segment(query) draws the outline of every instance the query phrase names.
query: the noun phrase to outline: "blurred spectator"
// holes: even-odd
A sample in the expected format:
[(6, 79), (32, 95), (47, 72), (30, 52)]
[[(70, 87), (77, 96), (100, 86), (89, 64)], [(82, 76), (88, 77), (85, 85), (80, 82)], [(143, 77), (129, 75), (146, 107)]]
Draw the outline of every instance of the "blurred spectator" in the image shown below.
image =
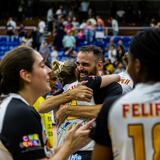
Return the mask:
[(11, 18), (13, 17), (9, 17), (9, 18), (6, 25), (7, 33), (7, 35), (12, 36), (10, 35), (15, 35), (16, 33), (16, 22)]
[(75, 48), (76, 40), (74, 36), (72, 35), (72, 31), (68, 31), (67, 33), (68, 34), (64, 36), (63, 41), (63, 45), (65, 49), (74, 48)]
[(116, 65), (114, 73), (117, 74), (125, 71), (124, 64), (123, 66), (122, 62), (118, 62), (117, 60), (117, 65)]
[(117, 55), (117, 51), (115, 46), (114, 45), (110, 45), (108, 52), (108, 58), (112, 61), (110, 62), (114, 64), (116, 60)]
[(85, 41), (85, 37), (83, 29), (79, 29), (76, 37), (76, 42), (77, 46), (84, 42)]
[(89, 43), (93, 42), (94, 34), (94, 27), (90, 21), (87, 21), (87, 23), (84, 29), (85, 38), (87, 42), (88, 43)]
[(20, 24), (20, 26), (18, 30), (18, 36), (21, 38), (25, 36), (26, 32), (24, 24)]
[(43, 38), (39, 36), (41, 35), (39, 34), (37, 29), (35, 26), (34, 29), (32, 31), (32, 41), (33, 39), (32, 43), (32, 47), (37, 50), (39, 51), (40, 46), (42, 39), (40, 38)]
[(99, 25), (103, 27), (105, 26), (104, 21), (99, 15), (97, 17), (96, 15), (96, 20), (98, 27)]
[(113, 64), (112, 64), (110, 59), (106, 59), (105, 63), (104, 64), (104, 74), (112, 74), (113, 73), (115, 69)]
[(54, 12), (53, 7), (51, 8), (47, 11), (47, 28), (49, 32), (52, 32), (53, 26), (54, 16)]
[(96, 27), (97, 22), (95, 18), (94, 17), (90, 17), (87, 21), (90, 21), (94, 27), (95, 25)]
[(44, 62), (48, 62), (50, 58), (50, 51), (48, 45), (49, 44), (45, 41), (43, 42), (42, 43), (40, 47), (39, 51), (42, 56), (44, 60)]
[(79, 22), (78, 22), (76, 17), (73, 17), (72, 21), (72, 25), (74, 29), (78, 29), (80, 25)]
[(84, 19), (80, 25), (80, 29), (84, 29), (85, 28), (87, 24), (85, 20)]
[(80, 14), (80, 20), (84, 20), (88, 19), (88, 13), (89, 5), (89, 1), (85, 0), (82, 0), (80, 4), (79, 10)]
[(51, 63), (54, 63), (52, 62), (58, 60), (58, 52), (56, 47), (54, 46), (52, 46), (52, 49), (50, 54), (51, 58)]
[(22, 39), (21, 41), (23, 46), (24, 45), (27, 46), (32, 47), (32, 41), (33, 43), (32, 35), (30, 31), (27, 31), (25, 35)]
[(65, 17), (67, 13), (68, 12), (64, 9), (63, 5), (60, 5), (58, 9), (56, 11), (56, 16), (61, 16)]
[(67, 32), (72, 30), (73, 28), (72, 20), (71, 17), (67, 17), (67, 20), (64, 24), (64, 30)]
[(44, 18), (40, 18), (38, 25), (38, 30), (40, 34), (43, 34), (45, 30), (46, 26), (46, 24), (44, 20), (42, 19)]
[(121, 62), (122, 62), (123, 57), (125, 54), (125, 50), (123, 45), (118, 45), (117, 48), (117, 55), (116, 59)]
[(99, 40), (103, 40), (104, 36), (104, 29), (105, 27), (104, 22), (100, 16), (97, 16), (96, 18), (97, 22), (95, 36), (95, 38)]
[(66, 33), (65, 33), (63, 24), (59, 21), (56, 25), (55, 28), (55, 32), (53, 33), (54, 35), (54, 39), (53, 43), (55, 47), (56, 45), (56, 47), (58, 51), (62, 49), (63, 47), (63, 43), (62, 42), (63, 38)]
[(119, 28), (118, 21), (112, 17), (110, 17), (110, 24), (111, 22), (113, 36), (117, 36), (119, 31)]

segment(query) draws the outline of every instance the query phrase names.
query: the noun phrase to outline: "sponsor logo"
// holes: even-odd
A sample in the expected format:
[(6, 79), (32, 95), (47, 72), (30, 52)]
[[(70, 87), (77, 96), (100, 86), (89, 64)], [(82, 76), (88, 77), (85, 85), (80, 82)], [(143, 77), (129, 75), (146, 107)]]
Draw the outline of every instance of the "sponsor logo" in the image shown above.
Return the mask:
[(20, 147), (23, 148), (28, 148), (37, 147), (41, 147), (41, 142), (39, 138), (39, 135), (37, 134), (29, 134), (31, 135), (26, 135), (22, 137), (22, 142), (20, 143)]

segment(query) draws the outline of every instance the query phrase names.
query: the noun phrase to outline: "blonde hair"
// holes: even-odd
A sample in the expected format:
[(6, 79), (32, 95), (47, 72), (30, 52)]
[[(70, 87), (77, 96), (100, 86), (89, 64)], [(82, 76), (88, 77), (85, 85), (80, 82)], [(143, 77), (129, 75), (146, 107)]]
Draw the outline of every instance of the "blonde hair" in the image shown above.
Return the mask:
[(75, 72), (76, 66), (75, 62), (70, 60), (67, 60), (63, 62), (58, 61), (54, 61), (52, 64), (52, 69), (54, 73), (60, 81), (64, 87), (65, 84), (73, 83), (72, 82), (76, 80), (76, 77)]

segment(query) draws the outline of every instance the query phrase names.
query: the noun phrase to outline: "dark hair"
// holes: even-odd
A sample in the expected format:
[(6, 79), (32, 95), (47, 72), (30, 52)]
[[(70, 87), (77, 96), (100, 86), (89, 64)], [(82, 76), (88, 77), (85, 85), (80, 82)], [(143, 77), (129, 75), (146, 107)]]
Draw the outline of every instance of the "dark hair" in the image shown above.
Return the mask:
[(94, 55), (97, 56), (98, 59), (101, 59), (103, 55), (102, 53), (102, 49), (101, 48), (94, 45), (89, 45), (81, 47), (79, 51), (84, 52), (84, 53), (87, 52), (93, 52)]
[(160, 58), (160, 29), (150, 29), (148, 30), (142, 31), (136, 34), (136, 35), (131, 42), (129, 49), (131, 54), (134, 56), (132, 57), (139, 59), (140, 62), (142, 67), (141, 68), (141, 72), (144, 74), (142, 75), (146, 74), (146, 78), (152, 80), (160, 80), (160, 72), (158, 68), (159, 68)]
[(16, 48), (7, 53), (5, 57), (2, 60), (0, 64), (0, 94), (16, 93), (24, 86), (23, 81), (21, 81), (19, 73), (21, 69), (25, 69), (26, 71), (31, 72), (32, 71), (32, 67), (34, 62), (34, 58), (33, 54), (34, 50), (31, 48), (23, 46)]

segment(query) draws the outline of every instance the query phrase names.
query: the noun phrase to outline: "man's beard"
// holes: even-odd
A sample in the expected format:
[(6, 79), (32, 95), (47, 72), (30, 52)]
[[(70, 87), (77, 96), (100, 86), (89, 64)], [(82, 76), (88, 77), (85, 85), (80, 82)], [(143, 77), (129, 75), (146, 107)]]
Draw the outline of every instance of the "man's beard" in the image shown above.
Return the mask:
[[(96, 76), (97, 74), (97, 68), (95, 67), (92, 72), (89, 72), (85, 70), (83, 71), (76, 71), (76, 75), (79, 82), (84, 81), (85, 81), (88, 76)], [(81, 73), (85, 75), (82, 77), (80, 75)]]

